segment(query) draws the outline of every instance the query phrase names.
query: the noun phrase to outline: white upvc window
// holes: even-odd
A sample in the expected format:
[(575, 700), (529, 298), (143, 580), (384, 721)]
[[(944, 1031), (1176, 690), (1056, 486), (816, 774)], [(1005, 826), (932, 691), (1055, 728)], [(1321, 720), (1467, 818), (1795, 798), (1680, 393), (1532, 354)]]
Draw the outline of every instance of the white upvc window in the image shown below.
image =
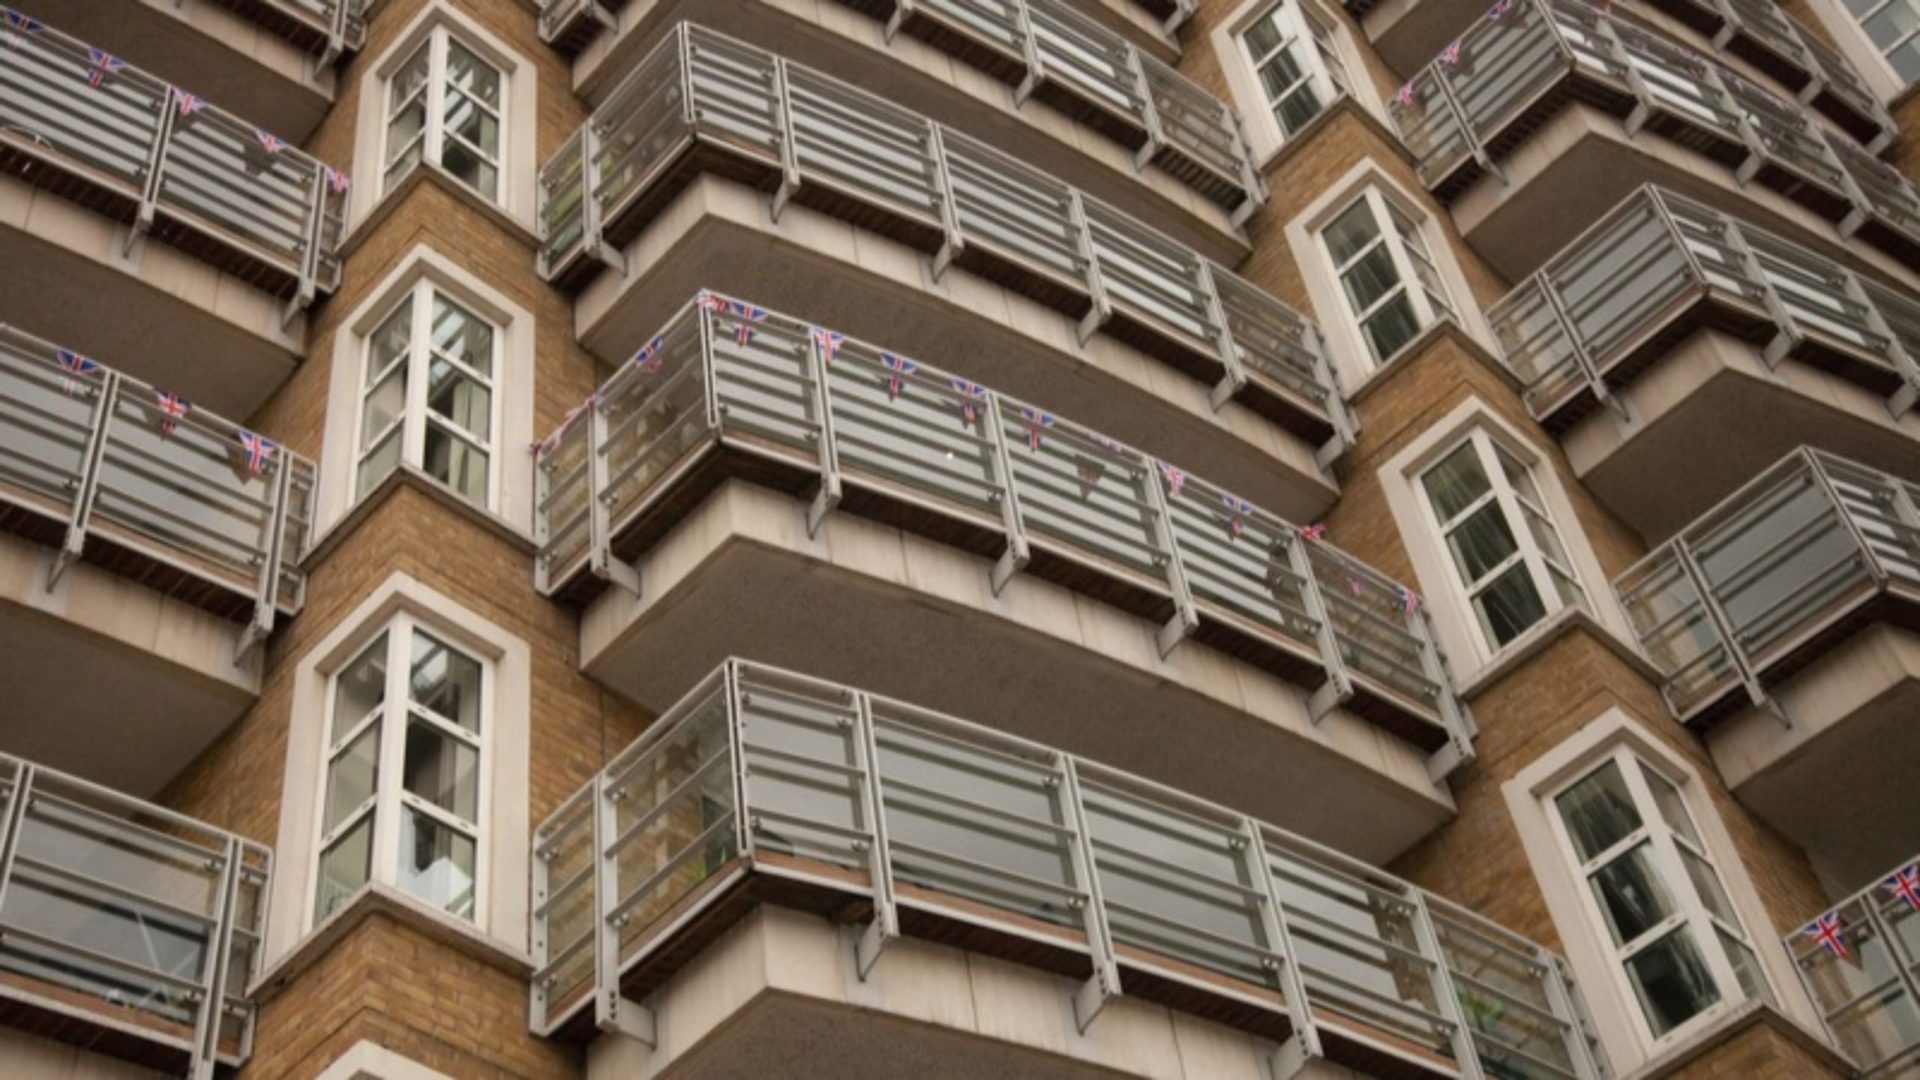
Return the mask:
[(1656, 1046), (1681, 1036), (1722, 1002), (1755, 999), (1778, 1005), (1751, 938), (1729, 896), (1715, 858), (1704, 841), (1679, 785), (1626, 746), (1619, 746), (1548, 799), (1554, 832), (1580, 883), (1581, 905), (1610, 957), (1611, 975), (1634, 1004), (1641, 1036)]
[(1457, 320), (1456, 309), (1418, 223), (1376, 188), (1368, 187), (1319, 231), (1320, 241), (1338, 279), (1343, 299), (1375, 366), (1386, 363), (1427, 326), (1442, 318)]
[(382, 162), (383, 189), (389, 190), (423, 161), (432, 161), (487, 200), (499, 203), (504, 125), (505, 75), (442, 27), (436, 27), (387, 81)]
[(330, 680), (325, 731), (312, 924), (318, 924), (373, 881), (384, 882), (433, 907), (463, 919), (477, 919), (486, 857), (481, 824), (488, 814), (487, 753), (493, 694), (491, 664), (459, 649), (409, 615), (400, 614)]
[(1570, 607), (1590, 610), (1588, 599), (1530, 467), (1484, 429), (1475, 429), (1419, 476), (1431, 522), (1447, 550), (1452, 582), (1472, 614), (1488, 653), (1495, 653), (1553, 612)]
[(1920, 3), (1915, 0), (1841, 0), (1842, 5), (1863, 35), (1904, 86), (1920, 79)]
[(480, 507), (493, 506), (493, 468), (499, 402), (494, 386), (500, 335), (492, 324), (424, 279), (407, 290), (367, 338), (358, 412), (354, 498), (364, 496), (404, 460)]
[(1252, 64), (1267, 105), (1284, 140), (1293, 135), (1339, 97), (1350, 93), (1350, 80), (1336, 44), (1332, 25), (1300, 0), (1281, 0), (1249, 23), (1239, 36)]

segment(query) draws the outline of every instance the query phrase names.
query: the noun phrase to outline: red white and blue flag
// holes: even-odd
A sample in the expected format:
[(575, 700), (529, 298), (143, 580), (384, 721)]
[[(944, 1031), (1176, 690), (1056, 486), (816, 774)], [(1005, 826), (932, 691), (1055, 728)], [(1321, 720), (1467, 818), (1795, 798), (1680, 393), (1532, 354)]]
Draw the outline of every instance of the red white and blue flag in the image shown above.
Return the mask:
[(1395, 103), (1404, 108), (1411, 108), (1415, 101), (1415, 92), (1412, 82), (1410, 81), (1401, 85), (1396, 92), (1393, 99)]
[[(91, 359), (65, 348), (57, 348), (56, 354), (59, 365), (64, 371), (74, 375), (90, 378), (96, 378), (102, 369), (100, 365)], [(76, 384), (70, 379), (62, 377), (63, 391), (70, 397), (77, 388)]]
[(1820, 916), (1803, 930), (1803, 934), (1814, 941), (1837, 957), (1844, 959), (1848, 958), (1848, 952), (1843, 933), (1843, 925), (1837, 912), (1830, 912)]
[(254, 134), (259, 147), (269, 155), (279, 155), (286, 147), (285, 141), (273, 134), (263, 129), (256, 128)]
[(1230, 538), (1236, 540), (1241, 536), (1244, 530), (1246, 515), (1252, 512), (1253, 508), (1249, 502), (1231, 494), (1223, 492), (1222, 499), (1227, 508), (1229, 515), (1228, 527)]
[(23, 39), (23, 35), (40, 31), (43, 27), (36, 19), (8, 9), (5, 13), (5, 24), (8, 30), (8, 48), (17, 50)]
[(812, 338), (819, 351), (825, 365), (831, 367), (839, 351), (845, 344), (845, 335), (825, 328), (815, 327), (812, 332)]
[(1020, 411), (1023, 423), (1027, 430), (1027, 441), (1030, 452), (1037, 453), (1043, 441), (1043, 430), (1056, 424), (1056, 419), (1052, 414), (1030, 406), (1021, 406)]
[(768, 312), (746, 302), (734, 301), (731, 306), (732, 312), (737, 318), (733, 333), (736, 344), (742, 346), (749, 344), (756, 334), (754, 324), (763, 321), (767, 318)]
[(1167, 485), (1167, 496), (1174, 498), (1179, 497), (1186, 481), (1186, 475), (1183, 470), (1167, 462), (1159, 462), (1158, 467)]
[(1393, 594), (1403, 614), (1410, 617), (1419, 610), (1420, 602), (1419, 596), (1403, 585), (1395, 585)]
[(192, 410), (191, 402), (176, 394), (155, 389), (156, 406), (160, 415), (159, 430), (162, 436), (172, 436), (179, 421), (187, 417)]
[(728, 309), (728, 302), (723, 298), (711, 292), (703, 290), (697, 295), (695, 303), (696, 307), (719, 314), (724, 314)]
[(1487, 16), (1488, 21), (1498, 21), (1511, 10), (1514, 0), (1497, 0), (1488, 11)]
[(1298, 535), (1304, 539), (1318, 541), (1324, 538), (1327, 528), (1326, 523), (1315, 523), (1310, 525), (1299, 527), (1297, 531)]
[(964, 424), (969, 427), (973, 426), (978, 416), (978, 403), (986, 400), (986, 388), (975, 382), (952, 376), (950, 383), (953, 389), (960, 397), (960, 406)]
[(1898, 871), (1883, 883), (1883, 888), (1891, 895), (1903, 901), (1915, 911), (1920, 911), (1920, 863), (1909, 865)]
[(245, 456), (246, 465), (249, 476), (258, 475), (261, 470), (276, 454), (277, 446), (266, 438), (254, 432), (241, 428), (237, 430), (237, 437)]
[(1441, 52), (1440, 59), (1449, 66), (1458, 66), (1462, 57), (1463, 44), (1462, 39), (1455, 39)]
[(193, 93), (175, 88), (175, 103), (178, 116), (183, 120), (190, 118), (207, 107), (206, 100)]
[(323, 166), (327, 184), (330, 190), (337, 194), (346, 194), (350, 189), (350, 177), (345, 173), (330, 166)]
[(656, 374), (661, 370), (665, 360), (663, 336), (656, 336), (633, 355), (630, 361), (644, 373), (650, 375)]
[(529, 450), (536, 455), (553, 450), (578, 418), (586, 413), (600, 398), (597, 390), (582, 402), (568, 410), (561, 422), (545, 439), (530, 445)]
[(890, 402), (897, 400), (903, 387), (903, 380), (917, 373), (918, 365), (912, 360), (894, 353), (882, 352), (880, 356), (880, 363), (892, 373), (887, 379), (887, 389)]
[(109, 78), (123, 70), (126, 65), (124, 61), (100, 48), (88, 46), (89, 67), (87, 79), (89, 85), (96, 89), (101, 88)]

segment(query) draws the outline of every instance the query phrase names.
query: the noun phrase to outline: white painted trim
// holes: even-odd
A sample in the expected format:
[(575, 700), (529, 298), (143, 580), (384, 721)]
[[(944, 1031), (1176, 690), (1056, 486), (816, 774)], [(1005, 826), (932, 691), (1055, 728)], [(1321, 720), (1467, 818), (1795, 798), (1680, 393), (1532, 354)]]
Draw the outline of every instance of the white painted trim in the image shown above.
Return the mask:
[(1843, 5), (1832, 0), (1807, 0), (1808, 9), (1829, 33), (1834, 44), (1883, 102), (1889, 103), (1906, 91), (1910, 84), (1899, 75), (1867, 35), (1864, 29)]
[[(516, 636), (406, 574), (396, 572), (302, 656), (294, 672), (272, 901), (263, 968), (289, 953), (310, 933), (316, 872), (330, 678), (403, 614), (492, 666), (489, 758), (482, 784), (482, 829), (476, 869), (476, 928), (515, 954), (527, 952), (530, 821), (528, 756), (531, 738), (531, 663), (529, 646)], [(391, 881), (392, 867), (375, 864), (374, 881)]]
[(532, 538), (533, 462), (524, 449), (534, 440), (535, 323), (532, 314), (483, 281), (426, 245), (415, 245), (340, 325), (335, 335), (329, 381), (314, 543), (316, 547), (347, 515), (356, 501), (354, 493), (361, 390), (368, 337), (401, 296), (426, 280), (494, 325), (498, 336), (498, 367), (493, 382), (497, 423), (490, 464), (488, 511), (528, 539)]
[(315, 1080), (454, 1080), (450, 1076), (416, 1062), (369, 1040), (361, 1040), (351, 1047), (317, 1076)]
[[(352, 163), (354, 176), (365, 178), (350, 192), (346, 232), (349, 237), (385, 199), (384, 166), (386, 82), (436, 30), (442, 30), (501, 71), (503, 78), (499, 193), (493, 201), (517, 224), (531, 233), (537, 233), (537, 161), (535, 135), (538, 114), (537, 71), (532, 62), (447, 0), (430, 0), (385, 51), (362, 62)], [(442, 168), (423, 159), (422, 168)], [(430, 115), (429, 125), (439, 121)]]
[(1464, 333), (1495, 355), (1494, 339), (1444, 230), (1419, 196), (1408, 190), (1370, 158), (1356, 163), (1285, 224), (1287, 242), (1301, 272), (1315, 318), (1328, 338), (1334, 363), (1350, 396), (1391, 364), (1376, 365), (1348, 307), (1332, 263), (1321, 240), (1320, 231), (1367, 189), (1375, 190), (1416, 224), (1438, 269)]
[(1210, 42), (1218, 58), (1234, 104), (1245, 121), (1251, 150), (1256, 161), (1264, 163), (1276, 155), (1288, 141), (1272, 111), (1242, 36), (1252, 24), (1281, 3), (1292, 3), (1307, 8), (1332, 30), (1335, 49), (1344, 65), (1349, 87), (1347, 95), (1390, 130), (1394, 129), (1365, 66), (1365, 57), (1355, 44), (1348, 22), (1316, 0), (1243, 0), (1210, 32)]
[[(1552, 467), (1551, 452), (1477, 396), (1467, 398), (1376, 468), (1376, 475), (1412, 563), (1421, 593), (1429, 598), (1429, 608), (1441, 646), (1453, 666), (1455, 678), (1463, 683), (1531, 640), (1532, 633), (1553, 621), (1553, 614), (1496, 652), (1478, 630), (1419, 482), (1419, 476), (1472, 431), (1483, 431), (1530, 469), (1596, 620), (1630, 650), (1638, 652), (1631, 626), (1583, 529), (1557, 470)], [(1432, 602), (1442, 596), (1448, 603)]]
[(1657, 1054), (1665, 1055), (1680, 1043), (1714, 1029), (1717, 1018), (1745, 1006), (1745, 999), (1723, 999), (1658, 1044), (1651, 1046), (1638, 1027), (1638, 1004), (1626, 995), (1624, 979), (1613, 977), (1613, 949), (1586, 911), (1577, 874), (1563, 852), (1546, 799), (1623, 746), (1675, 781), (1737, 913), (1755, 941), (1761, 967), (1785, 1013), (1804, 1028), (1820, 1030), (1819, 1021), (1784, 951), (1776, 946), (1777, 932), (1697, 769), (1637, 719), (1614, 707), (1535, 759), (1502, 785), (1501, 791), (1556, 928), (1590, 1009), (1595, 1028), (1619, 1075), (1629, 1075)]

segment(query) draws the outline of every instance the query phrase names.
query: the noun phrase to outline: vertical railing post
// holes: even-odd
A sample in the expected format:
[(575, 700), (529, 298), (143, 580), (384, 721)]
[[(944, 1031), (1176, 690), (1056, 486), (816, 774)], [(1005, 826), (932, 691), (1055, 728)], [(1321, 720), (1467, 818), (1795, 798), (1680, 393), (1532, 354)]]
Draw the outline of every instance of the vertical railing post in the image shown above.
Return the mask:
[[(1268, 189), (1262, 174), (1255, 166), (1251, 147), (1238, 112), (1230, 103), (1221, 100), (1222, 125), (1231, 138), (1230, 152), (1234, 158), (1244, 193), (1244, 200), (1230, 213), (1229, 224), (1234, 228), (1240, 228), (1267, 203)], [(1333, 100), (1331, 94), (1322, 100)]]
[(1416, 888), (1408, 888), (1413, 911), (1415, 936), (1419, 952), (1431, 962), (1431, 979), (1438, 1009), (1449, 1030), (1448, 1034), (1462, 1080), (1485, 1080), (1485, 1075), (1464, 1016), (1457, 991), (1423, 892)]
[(100, 467), (109, 439), (114, 409), (120, 393), (121, 377), (118, 372), (107, 370), (99, 382), (95, 408), (89, 427), (88, 435), (77, 465), (77, 476), (67, 481), (74, 491), (74, 498), (62, 546), (55, 554), (49, 573), (47, 587), (50, 591), (57, 585), (67, 566), (82, 555), (100, 479)]
[(1301, 335), (1302, 345), (1311, 355), (1311, 365), (1316, 381), (1326, 394), (1326, 409), (1334, 430), (1333, 436), (1314, 451), (1316, 462), (1323, 468), (1328, 468), (1349, 449), (1356, 444), (1361, 424), (1346, 399), (1338, 371), (1333, 364), (1324, 337), (1315, 324), (1303, 321)]
[(993, 595), (998, 596), (1016, 572), (1024, 568), (1030, 557), (1030, 549), (1024, 526), (1019, 495), (1015, 482), (1011, 454), (1006, 440), (1004, 408), (998, 394), (989, 392), (984, 413), (993, 464), (995, 489), (990, 497), (998, 503), (1006, 545), (991, 572), (990, 582)]
[[(1721, 218), (1727, 241), (1762, 292), (1763, 303), (1776, 326), (1776, 334), (1763, 349), (1762, 360), (1770, 369), (1774, 368), (1797, 348), (1802, 338), (1789, 310), (1744, 234), (1742, 227), (1731, 219)], [(1680, 244), (1690, 259), (1696, 257), (1681, 237)], [(1702, 271), (1702, 288), (1709, 287)]]
[(641, 595), (641, 579), (636, 567), (614, 556), (611, 546), (612, 524), (610, 519), (612, 492), (609, 440), (608, 399), (597, 389), (587, 403), (587, 439), (589, 542), (589, 567), (593, 575), (622, 587), (635, 596)]
[(596, 773), (591, 783), (593, 860), (595, 864), (594, 955), (594, 1022), (601, 1032), (624, 1034), (652, 1048), (658, 1041), (653, 1011), (625, 997), (620, 986), (620, 937), (628, 915), (609, 918), (607, 913), (619, 903), (618, 853), (609, 850), (619, 835), (615, 793), (607, 791), (605, 771)]
[(1812, 479), (1832, 508), (1847, 536), (1856, 550), (1863, 567), (1874, 581), (1876, 588), (1885, 586), (1889, 578), (1889, 570), (1882, 563), (1866, 533), (1849, 510), (1848, 505), (1826, 468), (1820, 452), (1810, 447), (1801, 449)]
[(822, 344), (811, 331), (806, 341), (813, 404), (818, 427), (808, 434), (815, 440), (821, 486), (807, 509), (807, 526), (809, 538), (816, 537), (825, 518), (841, 501), (844, 488), (838, 457), (837, 438), (834, 428), (831, 403), (830, 370)]
[(1076, 879), (1084, 889), (1083, 923), (1093, 967), (1092, 975), (1074, 992), (1073, 1003), (1076, 1026), (1083, 1035), (1108, 1001), (1121, 992), (1120, 974), (1101, 889), (1096, 855), (1093, 847), (1075, 760), (1062, 752), (1057, 759), (1063, 786), (1061, 797), (1065, 803), (1067, 825), (1073, 832), (1072, 864)]
[(1901, 379), (1903, 385), (1888, 397), (1887, 409), (1894, 420), (1899, 421), (1920, 402), (1920, 364), (1904, 345), (1883, 313), (1853, 271), (1841, 268), (1846, 293), (1863, 309), (1869, 329), (1884, 342), (1885, 355)]
[(1214, 277), (1212, 261), (1203, 257), (1199, 260), (1200, 276), (1209, 316), (1216, 328), (1215, 336), (1216, 353), (1222, 365), (1223, 376), (1210, 391), (1209, 400), (1212, 408), (1217, 412), (1247, 385), (1248, 377), (1240, 360), (1238, 348), (1227, 319), (1225, 307)]
[(235, 654), (236, 662), (271, 634), (277, 618), (277, 601), (284, 558), (283, 547), (293, 464), (290, 455), (282, 448), (277, 455), (276, 467), (270, 482), (271, 493), (268, 503), (268, 517), (264, 549), (253, 554), (260, 567), (257, 577), (254, 611), (250, 622), (240, 635)]
[(590, 116), (581, 129), (580, 150), (580, 176), (582, 204), (582, 240), (586, 256), (598, 261), (611, 270), (623, 276), (627, 273), (624, 253), (613, 248), (604, 237), (600, 198), (600, 178), (597, 165), (600, 154), (600, 137), (595, 125), (595, 118)]
[(1538, 272), (1534, 280), (1553, 317), (1562, 329), (1574, 359), (1595, 399), (1613, 410), (1623, 422), (1631, 421), (1631, 417), (1624, 400), (1613, 393), (1588, 348), (1551, 275), (1551, 264)]
[(1566, 1047), (1577, 1076), (1599, 1080), (1607, 1075), (1601, 1060), (1592, 1052), (1596, 1038), (1582, 1003), (1577, 999), (1571, 974), (1560, 959), (1535, 944), (1530, 950), (1539, 969), (1551, 1011), (1567, 1022)]
[(854, 745), (855, 765), (863, 774), (862, 798), (871, 837), (867, 853), (869, 874), (874, 909), (872, 917), (855, 942), (856, 975), (864, 982), (887, 943), (901, 935), (885, 820), (885, 804), (879, 771), (879, 760), (870, 695), (856, 692), (852, 696), (854, 708)]
[(1657, 110), (1657, 100), (1638, 71), (1610, 16), (1596, 11), (1595, 18), (1599, 38), (1605, 45), (1610, 57), (1620, 69), (1623, 77), (1636, 101), (1636, 105), (1623, 122), (1623, 127), (1629, 138), (1635, 137)]
[(1089, 220), (1082, 195), (1078, 189), (1070, 189), (1070, 216), (1080, 254), (1087, 268), (1087, 283), (1091, 304), (1090, 309), (1077, 325), (1077, 340), (1083, 346), (1096, 331), (1110, 319), (1112, 314), (1112, 303), (1106, 292)]
[(744, 862), (751, 866), (754, 858), (754, 835), (748, 798), (747, 769), (742, 732), (744, 720), (744, 694), (741, 687), (743, 662), (730, 659), (726, 664), (723, 682), (723, 707), (733, 788), (736, 848)]
[(1143, 170), (1166, 145), (1166, 136), (1153, 91), (1138, 50), (1127, 44), (1125, 50), (1128, 67), (1141, 101), (1141, 119), (1146, 131), (1146, 141), (1135, 154), (1133, 161), (1136, 171)]
[[(553, 461), (546, 445), (535, 443), (533, 450), (533, 520), (534, 540), (537, 553), (534, 561), (536, 591), (548, 596), (552, 588), (552, 551), (548, 549), (552, 538)], [(590, 490), (587, 497), (593, 497)]]
[(1425, 606), (1420, 604), (1407, 618), (1408, 627), (1418, 644), (1422, 673), (1436, 688), (1436, 707), (1447, 738), (1446, 745), (1432, 753), (1427, 760), (1428, 776), (1437, 781), (1444, 780), (1457, 768), (1474, 760), (1473, 738), (1478, 733), (1469, 707), (1456, 691)]
[(298, 280), (295, 295), (289, 299), (281, 320), (282, 328), (289, 326), (294, 318), (308, 307), (317, 295), (317, 285), (325, 225), (327, 189), (326, 168), (315, 162), (306, 205), (309, 218), (306, 229)]
[(34, 786), (35, 767), (22, 759), (12, 759), (15, 770), (12, 780), (12, 795), (0, 816), (0, 911), (5, 911), (5, 903)]
[[(550, 1029), (550, 997), (555, 980), (551, 973), (545, 973), (551, 959), (550, 939), (552, 914), (548, 907), (552, 888), (550, 864), (552, 857), (551, 839), (543, 844), (542, 825), (536, 825), (532, 837), (529, 862), (530, 882), (529, 925), (533, 975), (530, 982), (528, 1002), (528, 1028), (537, 1035), (546, 1035)], [(590, 852), (588, 865), (598, 878), (598, 852)], [(604, 913), (596, 901), (589, 916), (596, 924)]]
[(1698, 596), (1702, 610), (1726, 651), (1728, 660), (1753, 705), (1769, 708), (1784, 726), (1792, 727), (1785, 712), (1766, 692), (1727, 616), (1714, 596), (1704, 571), (1698, 564), (1683, 534), (1674, 538), (1671, 543), (1676, 561)]
[(1711, 90), (1715, 105), (1723, 112), (1733, 118), (1736, 132), (1748, 151), (1747, 157), (1734, 171), (1735, 183), (1745, 187), (1764, 165), (1769, 155), (1769, 149), (1747, 110), (1741, 107), (1733, 96), (1717, 66), (1704, 60), (1700, 61), (1704, 84)]
[(1326, 680), (1309, 698), (1309, 715), (1316, 722), (1352, 696), (1354, 689), (1335, 631), (1330, 610), (1307, 548), (1310, 541), (1298, 535), (1287, 537), (1287, 551), (1290, 567), (1301, 582), (1301, 597), (1304, 613), (1315, 625), (1315, 638)]
[(1137, 478), (1144, 488), (1154, 515), (1154, 528), (1161, 551), (1156, 557), (1165, 560), (1164, 568), (1174, 611), (1170, 619), (1161, 627), (1156, 636), (1159, 653), (1164, 659), (1184, 639), (1198, 629), (1199, 620), (1185, 567), (1173, 526), (1170, 507), (1159, 475), (1150, 459), (1142, 459)]
[(780, 131), (780, 157), (781, 179), (772, 197), (770, 212), (772, 220), (777, 223), (788, 203), (799, 188), (801, 179), (797, 157), (797, 142), (792, 111), (792, 99), (787, 62), (784, 57), (774, 57), (773, 92), (776, 115)]
[(232, 941), (233, 920), (236, 909), (243, 861), (239, 838), (229, 836), (223, 853), (209, 869), (218, 869), (220, 879), (214, 897), (212, 940), (209, 945), (212, 955), (207, 958), (199, 983), (195, 1023), (194, 1050), (190, 1073), (193, 1080), (213, 1080), (218, 1054), (221, 1016), (223, 1012)]
[(1242, 818), (1239, 838), (1246, 861), (1245, 871), (1256, 894), (1262, 928), (1270, 949), (1281, 957), (1274, 973), (1292, 1029), (1289, 1039), (1274, 1052), (1272, 1063), (1275, 1080), (1290, 1080), (1324, 1054), (1297, 952), (1294, 948), (1261, 828), (1252, 818)]
[(953, 175), (946, 149), (942, 125), (934, 122), (931, 127), (931, 147), (941, 203), (941, 215), (944, 235), (941, 246), (934, 256), (930, 274), (936, 282), (942, 278), (946, 270), (965, 249), (965, 237), (960, 226)]
[(129, 227), (121, 255), (129, 257), (137, 243), (148, 231), (153, 223), (179, 106), (180, 90), (169, 85), (159, 101), (159, 112), (152, 142), (148, 149), (145, 172), (134, 220)]

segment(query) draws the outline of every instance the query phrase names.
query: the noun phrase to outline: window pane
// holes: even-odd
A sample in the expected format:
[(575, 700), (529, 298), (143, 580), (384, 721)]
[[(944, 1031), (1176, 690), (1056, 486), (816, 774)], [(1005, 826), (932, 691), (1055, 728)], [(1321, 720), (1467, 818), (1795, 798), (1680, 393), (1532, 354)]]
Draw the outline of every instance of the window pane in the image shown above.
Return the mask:
[(363, 385), (370, 386), (395, 361), (407, 353), (411, 337), (413, 307), (411, 300), (403, 303), (381, 323), (369, 338), (369, 361)]
[(387, 636), (383, 633), (336, 676), (333, 714), (328, 742), (329, 750), (337, 747), (340, 739), (384, 702), (386, 675)]
[(488, 491), (488, 454), (433, 423), (428, 423), (422, 467), (426, 473), (445, 483), (469, 501), (482, 506), (486, 503)]
[(1368, 319), (1362, 328), (1376, 362), (1383, 362), (1391, 357), (1419, 333), (1420, 325), (1410, 301), (1403, 292)]
[(1643, 841), (1595, 873), (1590, 882), (1617, 946), (1631, 943), (1674, 911), (1671, 900), (1652, 863), (1651, 844)]
[(315, 922), (323, 920), (346, 899), (366, 883), (369, 876), (374, 814), (368, 814), (362, 821), (337, 840), (320, 857)]
[(398, 874), (400, 888), (424, 901), (463, 918), (473, 915), (475, 848), (473, 840), (414, 810), (403, 812)]
[(491, 395), (487, 387), (460, 374), (455, 367), (436, 357), (430, 364), (427, 406), (436, 414), (457, 425), (480, 441), (490, 439)]
[(1733, 969), (1743, 997), (1774, 1003), (1771, 989), (1761, 969), (1757, 956), (1743, 943), (1716, 928), (1715, 932)]
[(1569, 564), (1567, 555), (1558, 538), (1556, 529), (1550, 521), (1523, 505), (1521, 511), (1535, 544), (1548, 559), (1563, 567)]
[(388, 112), (390, 116), (399, 104), (409, 99), (426, 84), (429, 77), (430, 59), (429, 55), (430, 45), (423, 43), (408, 60), (403, 68), (394, 75), (390, 83)]
[(442, 164), (453, 176), (488, 198), (494, 197), (498, 170), (456, 140), (448, 140), (444, 150)]
[(1661, 774), (1647, 767), (1642, 763), (1641, 771), (1652, 792), (1656, 806), (1662, 818), (1670, 828), (1697, 847), (1704, 847), (1694, 828), (1680, 792)]
[(1459, 446), (1423, 476), (1423, 483), (1441, 522), (1450, 521), (1475, 500), (1486, 493), (1490, 486), (1474, 443), (1470, 440)]
[(1246, 33), (1246, 41), (1251, 55), (1257, 60), (1267, 55), (1280, 45), (1282, 36), (1277, 24), (1280, 17), (1280, 8), (1276, 9), (1249, 27)]
[(476, 98), (495, 110), (499, 109), (501, 78), (499, 72), (457, 41), (449, 41), (447, 75), (451, 87)]
[(1357, 202), (1326, 227), (1323, 234), (1329, 250), (1338, 265), (1344, 265), (1369, 243), (1379, 235), (1379, 228), (1365, 199)]
[(1704, 906), (1716, 916), (1731, 925), (1740, 926), (1740, 922), (1715, 870), (1709, 865), (1684, 847), (1679, 847), (1680, 858), (1692, 883)]
[(375, 721), (330, 761), (322, 832), (330, 833), (340, 825), (346, 817), (372, 797), (376, 787), (380, 723)]
[(1277, 120), (1285, 133), (1292, 135), (1322, 111), (1322, 105), (1311, 85), (1306, 84), (1277, 103), (1274, 110)]
[(1490, 501), (1458, 524), (1448, 534), (1449, 549), (1464, 581), (1476, 586), (1487, 574), (1517, 551), (1516, 543), (1498, 502)]
[(479, 734), (482, 706), (482, 667), (480, 663), (424, 632), (416, 631), (413, 635), (409, 686), (413, 702), (472, 733)]
[(360, 450), (364, 451), (387, 435), (404, 414), (408, 365), (402, 362), (376, 386), (368, 392), (363, 404), (361, 428)]
[(1505, 645), (1542, 619), (1546, 613), (1544, 604), (1524, 563), (1517, 563), (1474, 597), (1476, 614), (1488, 639), (1496, 648)]
[(1259, 68), (1261, 81), (1270, 101), (1277, 102), (1304, 77), (1304, 72), (1290, 49), (1276, 54)]
[(409, 723), (406, 740), (403, 782), (406, 790), (470, 823), (477, 823), (478, 752), (471, 746), (416, 718)]
[(492, 375), (494, 329), (489, 323), (437, 293), (434, 297), (431, 337), (434, 350), (457, 360), (486, 378)]
[(1642, 820), (1616, 763), (1609, 761), (1556, 798), (1556, 804), (1582, 861), (1587, 861), (1616, 844), (1641, 825)]
[(357, 479), (357, 492), (363, 495), (375, 486), (397, 467), (400, 459), (401, 441), (401, 431), (396, 427), (382, 443), (364, 457), (359, 467)]
[(1342, 282), (1355, 313), (1365, 312), (1400, 285), (1400, 278), (1394, 266), (1391, 252), (1385, 244), (1379, 244), (1368, 251), (1342, 273)]
[(1630, 959), (1627, 968), (1637, 996), (1654, 1035), (1662, 1036), (1718, 1001), (1719, 996), (1688, 929), (1682, 927)]

